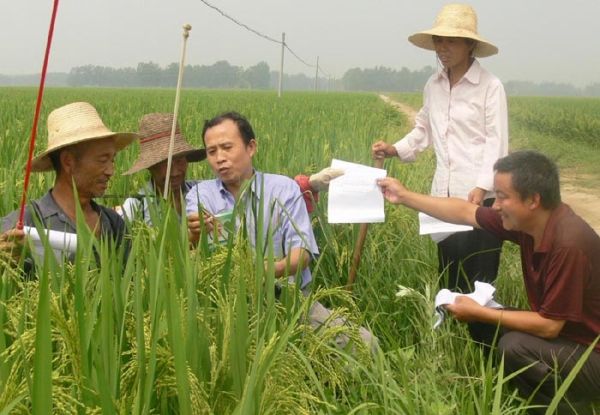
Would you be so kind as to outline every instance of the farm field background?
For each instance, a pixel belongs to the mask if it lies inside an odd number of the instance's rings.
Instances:
[[[358,228],[350,225],[328,225],[325,219],[326,197],[313,220],[321,255],[313,265],[314,295],[349,319],[348,328],[312,331],[303,321],[307,303],[290,292],[277,304],[268,290],[273,278],[240,241],[214,253],[204,247],[190,253],[182,226],[172,214],[166,214],[165,225],[153,231],[140,225],[133,229],[132,259],[122,270],[117,254],[99,247],[110,266],[97,270],[89,265],[91,242],[82,244],[76,265],[62,268],[50,262],[39,269],[39,281],[21,281],[9,264],[3,262],[0,297],[0,411],[22,413],[50,407],[62,413],[327,413],[444,414],[525,413],[526,402],[521,402],[470,341],[464,326],[448,320],[438,331],[431,331],[433,298],[438,288],[437,262],[434,244],[427,238],[419,237],[416,214],[404,208],[386,207],[386,223],[370,226],[357,283],[351,296],[340,288],[346,281]],[[237,110],[249,118],[258,137],[257,169],[291,175],[316,172],[336,158],[371,165],[369,146],[376,139],[395,140],[410,128],[404,117],[373,94],[326,93],[288,93],[279,100],[273,92],[183,91],[180,112],[181,129],[192,144],[200,146],[203,121],[225,110]],[[600,100],[513,98],[510,102],[512,148],[537,148],[555,158],[562,167],[584,177],[599,176],[600,131],[594,114],[600,113]],[[138,119],[147,112],[172,112],[174,93],[168,90],[48,89],[45,96],[37,152],[45,146],[45,120],[49,110],[73,101],[90,101],[108,126],[115,131],[136,131]],[[18,206],[36,89],[4,88],[0,90],[1,214],[6,214]],[[504,245],[497,295],[501,303],[525,306],[516,247]],[[433,154],[428,152],[410,166],[386,160],[387,173],[404,181],[408,187],[427,193],[433,171]],[[359,344],[338,351],[331,343],[340,332],[354,339],[357,325],[368,325],[380,341],[380,350],[372,355]],[[148,177],[143,174],[128,178],[115,174],[103,205],[116,205],[139,188]],[[40,197],[52,185],[52,174],[33,174],[29,198]],[[136,157],[136,147],[119,154],[117,172],[125,170]],[[211,178],[207,164],[190,164],[189,178]],[[392,96],[418,108],[420,96],[403,94]],[[402,298],[395,295],[400,286],[406,287]]]

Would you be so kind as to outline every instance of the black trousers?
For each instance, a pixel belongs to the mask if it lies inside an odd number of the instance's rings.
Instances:
[[[584,353],[587,347],[567,339],[559,337],[555,339],[543,339],[526,333],[515,331],[509,331],[500,338],[498,345],[498,349],[500,356],[504,355],[505,374],[510,374],[533,363],[532,366],[512,379],[513,385],[517,387],[521,396],[527,399],[533,395],[532,404],[546,406],[550,404],[557,390]],[[591,404],[593,400],[600,399],[600,352],[593,350],[577,374],[557,408],[557,414],[568,414],[593,415],[593,410]],[[535,414],[544,414],[546,409],[541,407],[530,411]]]
[[[464,232],[458,232],[438,243],[438,271],[443,277],[441,281],[441,288],[447,288],[453,291],[459,290],[466,293],[472,291],[474,280],[491,283],[495,281],[499,266],[502,241],[486,231],[477,228],[472,231]],[[492,206],[494,199],[486,199],[483,206]]]
[[[498,352],[498,360],[504,356],[504,377],[532,364],[532,366],[517,375],[511,380],[511,384],[517,388],[521,397],[531,400],[531,405],[539,405],[543,407],[529,410],[533,414],[545,414],[546,408],[551,402],[557,390],[586,350],[586,346],[564,338],[544,339],[524,332],[507,330],[492,324],[475,322],[469,326],[472,337],[484,347],[484,351],[489,353],[495,345]],[[593,415],[591,404],[593,400],[600,400],[600,352],[594,350],[583,365],[557,408],[557,414],[568,414]],[[512,308],[506,308],[510,310],[517,310]]]

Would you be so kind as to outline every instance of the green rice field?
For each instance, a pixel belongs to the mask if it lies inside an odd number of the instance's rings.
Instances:
[[[419,237],[416,213],[405,208],[386,206],[386,223],[371,225],[353,292],[344,290],[359,226],[327,224],[324,196],[312,220],[321,254],[313,264],[313,293],[307,300],[289,288],[277,302],[273,295],[274,276],[242,238],[231,239],[227,245],[213,251],[206,244],[189,251],[186,229],[173,212],[165,209],[163,222],[154,229],[135,223],[131,230],[132,249],[126,265],[121,264],[123,252],[113,251],[82,231],[75,263],[63,266],[49,256],[37,269],[37,279],[24,280],[14,266],[0,258],[0,415],[18,413],[109,414],[525,414],[529,403],[519,398],[494,366],[469,339],[465,326],[450,319],[433,332],[433,301],[439,281],[435,246],[428,237]],[[203,121],[229,109],[247,115],[257,135],[258,149],[255,165],[259,170],[290,175],[313,173],[330,164],[333,158],[371,165],[370,144],[377,139],[396,140],[410,129],[406,119],[371,93],[287,93],[279,100],[274,92],[212,91],[182,90],[179,119],[183,133],[193,145],[200,146]],[[512,148],[537,148],[557,159],[562,168],[598,174],[600,100],[510,98]],[[45,93],[36,153],[45,148],[47,114],[56,107],[75,101],[88,101],[96,107],[108,127],[115,131],[136,131],[139,118],[147,112],[172,112],[174,91],[158,89],[49,89]],[[3,216],[18,207],[37,90],[33,88],[0,88],[0,212]],[[517,247],[504,244],[497,299],[504,304],[526,307]],[[403,165],[393,160],[386,160],[388,175],[399,178],[411,189],[428,192],[434,166],[434,154],[426,151],[415,164]],[[305,318],[311,300],[318,299],[349,320],[347,327],[311,329]],[[128,178],[116,173],[101,204],[118,205],[149,178],[143,172]],[[52,186],[53,174],[32,173],[30,198],[40,197]],[[368,326],[379,339],[380,349],[374,354],[358,341],[358,326]],[[137,148],[132,146],[117,156],[117,172],[125,171],[136,157]],[[212,178],[207,163],[194,163],[188,169],[188,178]],[[344,351],[335,347],[333,341],[341,333],[353,340]],[[98,251],[104,266],[99,270],[92,261],[92,248]],[[418,107],[419,96],[393,96]],[[396,297],[399,286],[406,287],[404,296]]]

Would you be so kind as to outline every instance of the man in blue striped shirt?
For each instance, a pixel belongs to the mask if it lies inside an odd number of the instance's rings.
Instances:
[[[206,123],[202,134],[207,154],[207,160],[217,178],[200,182],[186,194],[186,208],[192,241],[198,241],[202,221],[207,228],[212,228],[215,215],[227,214],[233,210],[237,203],[243,203],[249,240],[254,246],[257,253],[268,255],[267,234],[272,231],[273,251],[275,261],[275,277],[288,276],[293,283],[297,273],[302,276],[299,282],[300,288],[305,289],[311,281],[311,274],[308,266],[312,258],[318,255],[318,248],[314,237],[310,220],[300,189],[295,181],[285,176],[258,172],[253,168],[253,159],[258,145],[250,123],[238,113],[230,112],[214,118]],[[257,225],[262,221],[262,246],[257,247],[258,233]],[[257,216],[261,208],[263,212],[262,219]],[[206,211],[211,215],[202,215],[197,212]]]
[[[283,176],[259,172],[253,168],[253,159],[257,149],[257,142],[250,123],[238,113],[230,112],[218,116],[206,122],[202,133],[209,163],[217,178],[199,183],[188,192],[186,198],[186,207],[191,238],[192,242],[197,242],[202,228],[211,231],[220,225],[216,222],[221,215],[229,216],[235,207],[241,210],[248,236],[258,255],[268,257],[270,247],[267,242],[271,239],[274,259],[275,277],[287,277],[290,284],[296,284],[306,296],[312,279],[308,263],[319,253],[313,233],[308,211],[299,186],[293,179]],[[332,318],[332,312],[316,300],[309,311],[309,324],[315,329],[324,324],[335,327],[348,324],[345,318]],[[369,349],[376,350],[377,340],[366,328],[358,327],[358,334]],[[337,346],[345,348],[350,338],[341,332],[335,340]],[[242,223],[236,218],[235,229],[239,229]],[[318,176],[326,176],[330,173],[321,172]],[[321,179],[322,183],[329,182],[329,178]],[[262,246],[257,246],[257,241],[262,241]],[[263,234],[257,234],[261,228]]]

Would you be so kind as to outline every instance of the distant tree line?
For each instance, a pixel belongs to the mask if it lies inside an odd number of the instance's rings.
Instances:
[[[172,63],[163,68],[152,62],[141,62],[134,68],[118,68],[90,65],[74,67],[67,76],[67,84],[71,86],[152,87],[172,87],[176,84],[178,72],[178,63]],[[433,71],[432,67],[428,66],[420,70],[412,71],[406,68],[399,70],[383,67],[368,69],[353,68],[347,71],[341,79],[332,79],[321,75],[316,83],[319,90],[378,91],[420,91]],[[268,64],[261,62],[246,69],[232,65],[225,61],[219,61],[211,65],[187,65],[185,69],[184,87],[201,88],[274,89],[278,88],[279,72],[270,70]],[[284,74],[284,88],[290,90],[309,90],[315,88],[315,79],[304,74]]]
[[[89,65],[75,67],[68,73],[48,73],[47,86],[108,87],[160,87],[171,88],[176,85],[179,67],[176,62],[163,67],[153,62],[141,62],[135,67],[115,68],[103,66]],[[340,79],[325,77],[321,72],[316,87],[320,91],[332,90],[341,91],[380,91],[421,92],[427,80],[436,71],[432,66],[426,66],[419,70],[410,70],[404,67],[399,70],[381,66],[371,68],[353,68],[346,71]],[[272,90],[277,89],[279,81],[279,72],[271,70],[266,61],[247,68],[232,65],[227,61],[219,61],[211,65],[186,65],[183,84],[188,88],[215,88]],[[583,88],[577,88],[571,84],[546,82],[538,83],[523,81],[509,81],[504,84],[508,95],[537,96],[600,96],[600,83],[595,83]],[[315,77],[304,74],[284,74],[283,83],[284,90],[313,90],[315,86]],[[0,85],[39,85],[39,75],[0,75]]]
[[[509,81],[505,83],[505,88],[508,95],[515,96],[585,96],[596,97],[600,96],[600,83],[594,83],[582,88],[578,88],[571,84],[567,83],[561,83],[545,82],[537,83],[526,81]]]
[[[349,69],[344,75],[342,80],[345,90],[375,91],[421,92],[428,78],[434,73],[434,68],[427,66],[420,70],[412,71],[404,67],[400,70],[395,70],[390,68],[379,66],[379,67],[363,69],[359,68]]]
[[[117,68],[89,65],[72,68],[67,77],[67,85],[72,86],[121,87],[172,87],[176,84],[178,73],[178,63],[171,63],[164,68],[153,62],[140,62],[137,67]],[[225,61],[219,61],[211,65],[186,65],[183,83],[185,87],[198,88],[273,89],[277,89],[279,81],[279,71],[271,71],[267,63],[263,62],[245,69],[241,67],[232,65]],[[399,71],[383,67],[377,67],[372,69],[364,69],[356,68],[348,70],[341,79],[336,79],[320,76],[316,86],[318,90],[407,91],[419,91],[433,71],[430,66],[417,71],[411,71],[404,67]],[[315,88],[315,78],[302,74],[284,74],[284,88],[288,90],[310,90]]]
[[[37,86],[40,82],[40,74],[7,75],[0,74],[0,86]],[[67,84],[68,73],[58,72],[55,73],[49,72],[46,77],[46,85],[51,86],[66,86]]]
[[[178,63],[172,63],[163,68],[153,62],[140,62],[137,67],[115,68],[102,66],[88,65],[71,68],[67,78],[67,85],[72,86],[121,87],[174,87],[177,82],[179,67]],[[231,65],[226,61],[219,61],[211,65],[186,65],[183,82],[184,87],[199,88],[232,88],[255,89],[268,89],[270,85],[270,68],[264,61],[246,69]]]

